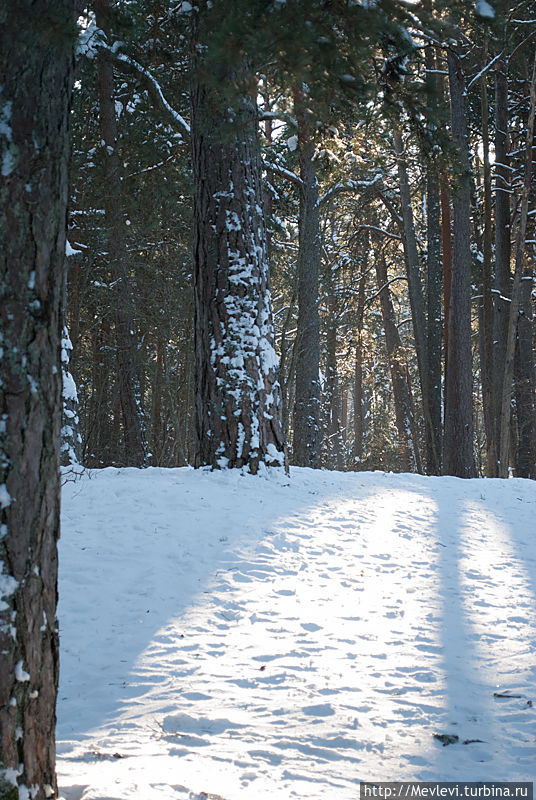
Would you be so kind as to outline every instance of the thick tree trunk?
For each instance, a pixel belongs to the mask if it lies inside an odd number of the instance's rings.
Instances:
[[[294,93],[294,109],[298,124],[298,139],[300,174],[303,183],[300,196],[299,245],[297,264],[298,298],[298,314],[296,344],[296,369],[293,450],[293,462],[301,466],[318,467],[320,463],[320,435],[319,431],[320,399],[319,371],[320,361],[320,332],[318,306],[318,290],[320,255],[320,233],[318,183],[313,160],[314,151],[309,114],[305,106],[303,90],[297,89]]]
[[[0,396],[0,703],[0,799],[9,800],[26,797],[42,800],[56,793],[55,760],[55,709],[58,675],[57,570],[57,541],[59,534],[59,455],[62,375],[60,359],[67,195],[68,117],[73,70],[74,4],[71,0],[5,0],[0,7],[0,301],[2,341]]]
[[[109,265],[114,289],[114,308],[117,351],[117,371],[124,437],[124,463],[129,466],[141,466],[145,464],[146,451],[138,367],[131,279],[129,272],[120,184],[120,164],[117,146],[117,125],[115,105],[113,65],[104,52],[97,54],[99,110],[105,185],[105,191],[103,196]],[[106,32],[109,28],[110,0],[93,0],[97,25]]]
[[[448,60],[452,134],[458,157],[459,172],[456,178],[456,186],[453,192],[453,251],[446,380],[443,473],[462,477],[474,477],[476,473],[473,449],[471,317],[471,267],[470,232],[471,228],[470,177],[464,96],[464,79],[459,59],[449,51]]]
[[[387,270],[384,253],[376,256],[376,273],[385,337],[386,347],[391,375],[396,424],[398,436],[398,466],[401,471],[409,473],[415,466],[412,437],[413,421],[412,406],[408,387],[406,358],[402,347],[398,330],[396,326],[394,312],[388,285]]]
[[[195,16],[192,49],[194,71],[191,95],[194,193],[194,262],[196,371],[195,396],[197,452],[195,466],[232,467],[247,466],[255,474],[261,462],[271,465],[282,464],[284,459],[281,429],[280,389],[276,377],[278,364],[274,348],[274,333],[270,297],[255,89],[256,85],[244,56],[237,56],[237,63],[229,64],[222,53],[217,65],[221,72],[217,84],[207,76],[206,39],[221,10],[202,2]]]

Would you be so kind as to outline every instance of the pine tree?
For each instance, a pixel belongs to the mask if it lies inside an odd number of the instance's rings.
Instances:
[[[73,71],[73,44],[75,36],[75,4],[70,0],[9,0],[0,6],[0,157],[0,275],[2,327],[2,351],[0,397],[0,585],[2,593],[0,608],[0,797],[4,800],[31,796],[37,800],[44,800],[56,794],[55,759],[55,707],[58,677],[57,568],[57,540],[59,533],[59,457],[62,371],[60,357],[67,193],[68,117]]]

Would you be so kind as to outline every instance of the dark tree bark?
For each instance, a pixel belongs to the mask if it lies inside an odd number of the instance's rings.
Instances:
[[[443,328],[444,350],[444,363],[445,385],[446,379],[448,346],[449,324],[451,294],[452,274],[452,225],[450,199],[450,192],[446,175],[442,175],[440,181],[441,232],[442,238],[442,258],[443,280],[443,315],[444,319]]]
[[[114,81],[113,66],[106,53],[101,51],[97,54],[98,66],[98,86],[100,125],[102,138],[102,155],[104,167],[104,193],[103,197],[109,266],[114,290],[114,308],[117,355],[117,373],[124,439],[124,463],[129,466],[144,466],[146,459],[146,450],[140,388],[132,290],[125,236],[125,225],[121,194],[119,154],[117,148],[117,125],[114,94]],[[109,28],[109,17],[111,12],[109,0],[93,0],[97,24],[105,33]]]
[[[510,260],[511,253],[510,208],[511,180],[509,167],[508,118],[508,96],[507,65],[505,59],[500,59],[495,72],[495,245],[494,323],[493,328],[493,405],[495,424],[493,470],[491,477],[499,476],[501,470],[499,462],[502,421],[502,400],[508,332],[509,301],[512,287]]]
[[[518,430],[517,441],[516,473],[518,477],[536,479],[535,423],[536,413],[535,401],[536,393],[536,376],[535,372],[533,340],[534,322],[532,301],[533,279],[530,268],[527,268],[527,273],[521,280],[520,292],[517,346],[515,368],[515,386],[517,426]]]
[[[111,448],[112,439],[111,420],[111,411],[113,403],[113,393],[114,387],[111,378],[110,353],[112,346],[110,325],[108,320],[105,316],[91,333],[92,347],[91,394],[86,415],[85,445],[83,457],[83,463],[90,468],[98,468],[112,463],[113,459]]]
[[[298,124],[298,143],[301,181],[299,231],[299,248],[297,262],[298,302],[298,314],[296,344],[296,371],[294,417],[293,456],[294,463],[301,466],[318,467],[320,463],[320,441],[319,426],[320,404],[319,369],[320,361],[320,334],[318,304],[318,290],[320,255],[320,233],[318,183],[313,160],[314,150],[309,113],[306,108],[303,90],[297,89],[294,93],[294,109]]]
[[[534,142],[534,132],[536,105],[536,57],[535,57],[530,85],[530,101],[526,140],[522,191],[520,201],[519,223],[516,237],[515,266],[514,280],[508,318],[507,337],[505,352],[505,361],[501,399],[501,422],[499,446],[499,477],[508,477],[508,473],[511,432],[511,402],[513,383],[515,353],[519,314],[522,280],[526,256],[525,245],[528,214],[528,204],[532,181],[532,169]]]
[[[441,319],[442,285],[441,240],[439,186],[437,177],[431,166],[427,181],[427,323],[426,329],[427,333],[426,364],[427,377],[429,422],[426,426],[426,466],[428,474],[441,474],[442,399],[442,328]]]
[[[496,474],[494,409],[493,404],[493,318],[494,320],[492,285],[492,201],[489,129],[488,122],[488,108],[487,75],[481,77],[481,110],[483,153],[483,169],[484,199],[482,245],[483,255],[480,280],[481,298],[479,309],[479,345],[484,424],[486,436],[486,469],[488,476]]]
[[[471,224],[470,176],[464,95],[464,78],[459,60],[453,52],[449,50],[448,59],[452,135],[458,156],[458,172],[453,193],[453,251],[446,378],[443,473],[462,477],[474,477],[476,473],[473,448],[472,381],[471,314],[471,261],[470,238]]]
[[[399,130],[395,128],[393,136],[394,146],[397,162],[403,225],[403,241],[407,272],[412,323],[420,384],[427,445],[431,448],[434,441],[430,403],[429,389],[428,356],[425,310],[425,301],[420,272],[420,260],[417,245],[408,174],[402,137]]]
[[[68,146],[68,117],[73,72],[74,4],[71,0],[7,0],[0,7],[0,302],[2,349],[0,392],[0,726],[0,799],[9,800],[30,796],[42,800],[56,793],[55,760],[55,709],[58,675],[57,572],[57,541],[59,534],[59,456],[61,405],[60,337],[63,325],[62,309],[65,248]]]
[[[416,465],[413,449],[412,430],[414,426],[412,406],[407,377],[407,365],[396,323],[388,282],[384,252],[376,256],[376,273],[385,337],[387,354],[389,363],[393,392],[393,399],[398,437],[398,466],[401,471],[409,473]]]
[[[365,300],[365,294],[366,276],[364,272],[360,278],[358,290],[358,299],[356,329],[355,369],[354,378],[354,469],[359,469],[363,459],[364,445],[364,425],[363,402],[363,358],[364,354],[363,341],[363,327]]]
[[[332,279],[331,274],[327,281],[330,291],[327,298],[328,314],[328,326],[326,338],[326,368],[325,389],[326,437],[324,448],[326,455],[326,466],[331,469],[343,469],[343,445],[341,427],[341,404],[340,383],[337,364],[337,305],[335,296],[333,292]],[[328,272],[332,272],[329,264],[328,266]]]
[[[239,53],[233,60],[223,53],[216,61],[210,47],[205,47],[221,10],[217,5],[209,9],[203,1],[195,15],[192,42],[193,81],[191,94],[194,195],[194,262],[196,371],[195,396],[197,452],[194,465],[241,467],[247,465],[254,474],[262,462],[271,465],[283,463],[283,444],[281,430],[280,388],[276,378],[277,364],[270,297],[256,100],[256,84],[247,60]],[[209,73],[218,71],[217,80]],[[208,65],[207,52],[212,59]]]

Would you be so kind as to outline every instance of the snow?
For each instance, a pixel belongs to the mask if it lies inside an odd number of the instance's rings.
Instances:
[[[536,673],[536,485],[528,480],[467,480],[378,473],[334,473],[293,468],[288,478],[282,469],[266,469],[256,478],[237,470],[148,469],[80,470],[80,480],[64,485],[60,569],[60,630],[62,653],[59,696],[58,755],[60,794],[66,800],[195,800],[205,791],[229,800],[356,799],[360,780],[533,780],[535,776],[536,708],[532,706]],[[432,734],[458,734],[459,743],[443,747]]]
[[[495,11],[493,7],[485,0],[476,0],[475,9],[477,16],[478,16],[484,19],[495,19]]]
[[[65,249],[65,253],[66,257],[71,257],[76,255],[82,253],[82,250],[73,248],[68,240],[66,238]]]
[[[12,499],[7,489],[6,484],[0,484],[0,509],[3,509],[7,507],[11,504]]]
[[[21,660],[16,663],[15,669],[15,676],[17,681],[22,682],[27,682],[30,680],[30,676],[28,672],[23,668],[23,663],[25,663]]]

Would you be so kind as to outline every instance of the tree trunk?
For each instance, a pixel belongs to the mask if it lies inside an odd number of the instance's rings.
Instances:
[[[511,273],[510,260],[511,252],[510,209],[511,177],[509,167],[508,102],[507,66],[504,58],[497,63],[495,77],[495,266],[493,348],[493,402],[495,423],[493,477],[499,476],[501,469],[499,462],[502,424],[502,397],[505,369],[511,287]]]
[[[493,402],[493,318],[492,273],[492,211],[491,168],[489,154],[488,104],[487,75],[481,77],[481,107],[483,159],[484,205],[483,234],[483,256],[480,285],[482,297],[479,308],[479,340],[480,364],[484,424],[486,436],[486,460],[488,476],[496,474],[494,409]],[[485,52],[487,58],[487,48]]]
[[[434,438],[430,405],[427,342],[424,297],[420,273],[420,262],[417,243],[407,168],[402,137],[399,130],[394,128],[393,138],[397,162],[404,235],[404,249],[406,261],[411,314],[421,391],[423,411],[427,442],[431,448]]]
[[[443,295],[443,312],[444,321],[443,325],[444,341],[444,383],[446,384],[449,322],[451,294],[452,274],[452,222],[451,217],[450,194],[448,183],[448,179],[446,175],[442,175],[440,181],[441,230],[442,238]]]
[[[114,290],[114,309],[117,352],[117,377],[119,388],[124,440],[124,463],[129,466],[141,466],[145,464],[146,450],[140,389],[132,291],[127,252],[121,194],[119,154],[117,148],[117,124],[115,106],[113,65],[104,52],[97,54],[99,110],[105,187],[103,198],[109,264]],[[93,0],[97,25],[104,31],[108,31],[110,10],[109,0]]]
[[[363,402],[363,358],[364,354],[363,341],[363,328],[365,297],[366,274],[364,271],[360,278],[358,290],[358,298],[356,328],[356,340],[354,386],[354,469],[359,469],[363,459],[364,445],[364,425]]]
[[[518,435],[517,439],[518,443],[516,460],[518,477],[536,479],[535,423],[536,411],[535,405],[536,387],[536,380],[534,360],[533,337],[533,328],[534,324],[532,303],[533,277],[530,272],[521,280],[518,328],[518,337],[515,369],[516,391],[516,402]]]
[[[326,386],[325,399],[326,421],[326,440],[325,444],[326,460],[326,466],[330,469],[343,469],[343,459],[342,455],[343,447],[341,429],[341,403],[339,377],[337,366],[337,316],[336,299],[330,286],[331,291],[327,298],[328,314],[328,327],[326,339]],[[332,280],[330,275],[329,284]]]
[[[515,346],[518,323],[522,277],[525,259],[525,244],[528,213],[528,203],[532,180],[532,158],[534,142],[534,128],[536,105],[536,57],[535,57],[530,86],[530,106],[527,130],[523,184],[521,202],[519,226],[516,238],[515,273],[509,312],[504,373],[501,400],[501,422],[499,448],[499,477],[508,477],[510,441],[510,423],[512,386],[514,366]]]
[[[427,167],[426,194],[427,267],[426,316],[426,369],[428,392],[429,421],[425,428],[426,450],[426,470],[428,474],[441,475],[442,415],[442,322],[441,317],[442,287],[441,236],[441,218],[439,176],[437,160],[430,158]],[[434,46],[430,45],[425,48],[427,103],[431,119],[438,119],[440,99],[444,93],[439,84]],[[430,14],[432,10],[430,0],[425,0],[424,7]],[[433,138],[434,132],[431,128],[429,133]]]
[[[429,422],[426,426],[426,460],[427,474],[441,474],[442,396],[442,337],[441,314],[442,290],[441,236],[439,186],[437,175],[433,172],[434,167],[430,165],[427,181],[427,298],[427,345],[426,352],[427,360],[426,369],[427,375]]]
[[[318,467],[320,463],[320,436],[319,431],[320,397],[319,375],[320,357],[320,332],[318,306],[318,290],[320,255],[320,235],[318,183],[313,161],[314,150],[309,113],[306,108],[303,90],[297,89],[294,93],[294,109],[298,124],[298,139],[300,174],[303,183],[300,194],[299,247],[297,262],[298,296],[298,314],[296,344],[296,369],[293,450],[293,462],[301,466]]]
[[[458,58],[449,50],[448,61],[452,134],[457,153],[459,173],[456,177],[456,186],[453,192],[453,250],[451,291],[449,317],[445,409],[443,473],[460,477],[474,477],[476,473],[473,449],[471,318],[471,264],[470,233],[471,229],[470,176],[464,95],[464,78]]]
[[[232,467],[247,466],[255,474],[261,462],[271,465],[282,464],[284,459],[280,415],[280,391],[276,376],[278,364],[274,348],[274,332],[270,297],[256,100],[256,84],[244,55],[237,55],[234,64],[222,53],[215,64],[207,65],[207,37],[222,10],[203,1],[194,16],[192,47],[193,78],[191,95],[194,196],[194,265],[196,373],[195,384],[196,438],[195,466]],[[208,74],[216,67],[220,72],[216,82]]]
[[[391,375],[396,424],[398,436],[399,469],[404,472],[409,472],[415,465],[411,434],[413,426],[413,417],[407,379],[407,365],[396,323],[389,288],[387,284],[387,270],[384,253],[376,256],[376,272],[384,329],[387,353]]]
[[[7,0],[0,8],[0,264],[2,351],[0,391],[0,586],[0,799],[9,800],[26,797],[44,800],[57,792],[55,772],[55,709],[58,677],[57,562],[60,499],[59,462],[62,372],[60,358],[66,222],[69,107],[73,72],[74,4],[71,0]]]

